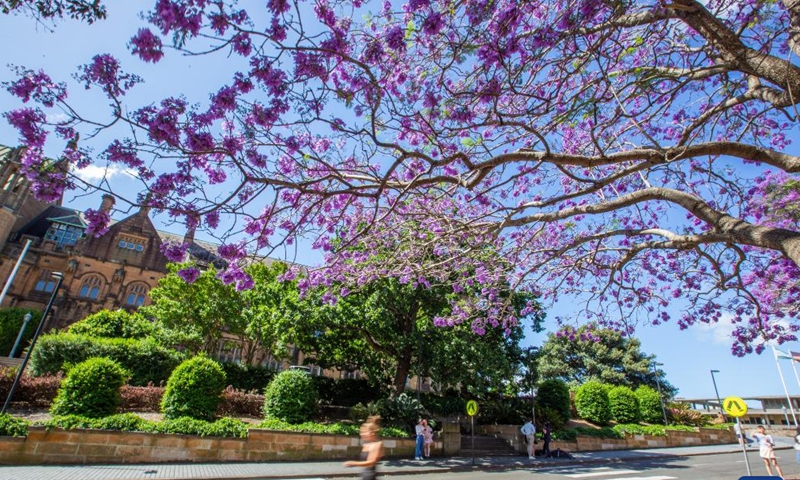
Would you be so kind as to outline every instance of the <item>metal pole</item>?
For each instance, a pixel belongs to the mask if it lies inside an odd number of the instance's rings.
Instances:
[[[773,351],[778,369],[779,374],[785,394],[791,410],[792,418],[796,427],[798,427],[797,419],[791,402],[791,398],[789,395],[778,359],[777,352],[775,351],[775,347],[773,347]]]
[[[657,367],[658,363],[653,362],[653,367],[660,401],[660,405],[662,410],[662,414],[664,419],[665,426],[668,425],[668,421],[662,391],[660,387],[660,383],[659,374]]]
[[[788,418],[786,406],[782,407],[782,411],[786,422],[787,426],[791,425]]]
[[[474,438],[474,415],[470,415],[471,423],[471,440],[472,462],[472,466],[475,466],[475,459]]]
[[[5,402],[0,412],[0,414],[5,413],[18,385],[27,364],[36,342],[42,330],[48,315],[54,302],[63,280],[63,273],[59,272],[53,272],[52,276],[57,279],[57,282],[47,305],[43,313],[41,320],[33,337],[32,338],[31,343],[21,364]]]
[[[722,411],[722,407],[720,398],[715,380],[714,372],[719,373],[719,370],[712,370],[714,369],[710,370],[717,400],[718,402],[718,408]]]
[[[29,248],[32,243],[32,239],[27,239],[24,247],[22,251],[3,288],[2,292],[0,292],[0,303],[1,305],[10,287],[10,286],[13,281],[24,258]]]
[[[17,337],[9,355],[10,358],[13,358],[24,333],[28,324],[32,317],[31,313],[29,312],[24,315],[23,319],[23,323],[21,327]]]
[[[745,462],[748,476],[752,475],[746,449],[746,444],[747,440],[746,439],[739,419],[737,416],[736,421],[739,428],[738,429],[741,435],[741,439],[740,443],[744,457]]]

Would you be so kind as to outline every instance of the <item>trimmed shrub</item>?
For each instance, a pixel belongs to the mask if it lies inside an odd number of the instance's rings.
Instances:
[[[663,423],[663,414],[661,406],[661,400],[657,391],[650,387],[641,384],[634,392],[638,400],[640,413],[640,420],[649,423]]]
[[[662,425],[650,425],[626,424],[618,424],[613,427],[613,430],[621,434],[628,434],[632,435],[641,434],[655,436],[666,436],[666,427]]]
[[[536,409],[545,412],[549,409],[553,411],[559,418],[559,424],[562,425],[570,419],[570,396],[569,389],[566,383],[557,379],[550,379],[542,382],[539,386],[536,398]],[[548,419],[553,427],[557,429],[554,419]]]
[[[194,419],[209,420],[213,419],[220,402],[225,385],[225,374],[219,364],[203,356],[197,356],[183,362],[174,370],[167,383],[165,391],[161,401],[161,409],[166,419],[176,419],[182,417],[189,417]]]
[[[122,309],[114,311],[102,310],[88,316],[70,326],[67,331],[72,334],[106,338],[128,338],[141,339],[153,335],[155,331],[154,324],[139,313],[131,313]]]
[[[580,386],[576,389],[575,400],[576,409],[580,417],[591,422],[601,425],[606,424],[611,418],[611,413],[607,386],[597,381],[589,381]]]
[[[274,418],[295,424],[304,422],[312,418],[316,414],[317,394],[311,375],[301,370],[288,370],[280,373],[270,383],[265,390],[264,412],[265,418]]]
[[[80,415],[92,418],[102,417],[116,413],[120,402],[120,387],[125,384],[129,373],[116,362],[106,358],[99,357],[89,359],[74,366],[65,377],[50,410],[53,415]]]
[[[165,382],[173,370],[186,357],[183,353],[159,345],[152,339],[121,339],[97,338],[84,335],[59,333],[41,336],[31,357],[31,369],[34,375],[54,374],[62,370],[65,364],[76,364],[93,357],[106,357],[116,361],[131,373],[130,385],[144,386],[151,382],[157,384]]]
[[[156,424],[155,429],[156,433],[182,434],[204,436],[214,436],[238,438],[246,438],[248,424],[236,419],[226,418],[220,419],[215,422],[209,422],[199,419],[185,416],[173,419],[168,419]]]
[[[0,414],[0,436],[9,436],[22,437],[27,436],[29,423],[24,420],[15,418],[7,413]]]
[[[238,363],[224,362],[219,363],[226,375],[226,386],[230,386],[237,390],[263,392],[265,388],[272,380],[276,374],[274,369],[264,366],[250,366]]]
[[[31,313],[31,319],[28,323],[15,353],[15,357],[22,357],[36,330],[41,319],[41,312],[36,310],[13,307],[0,309],[0,355],[8,355],[12,349],[21,328],[24,322],[24,317],[27,313]]]
[[[638,400],[633,390],[626,386],[617,386],[612,388],[608,391],[608,395],[612,418],[616,421],[622,423],[633,423],[638,422],[640,417]]]

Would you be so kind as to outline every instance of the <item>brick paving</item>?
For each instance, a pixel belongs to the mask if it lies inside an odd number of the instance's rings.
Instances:
[[[356,477],[360,470],[343,467],[341,462],[320,462],[219,463],[207,464],[90,465],[70,466],[0,466],[0,480],[176,480],[299,479],[317,479],[341,477]],[[478,468],[489,469],[517,469],[584,464],[650,460],[675,456],[688,456],[740,452],[740,446],[735,445],[725,445],[588,452],[573,453],[575,459],[538,459],[532,462],[523,456],[475,458],[473,468],[473,459],[464,457],[436,458],[422,461],[390,459],[382,462],[380,470],[382,475],[440,473]],[[777,437],[778,448],[791,448],[792,439]],[[751,449],[750,455],[757,455],[757,450]]]

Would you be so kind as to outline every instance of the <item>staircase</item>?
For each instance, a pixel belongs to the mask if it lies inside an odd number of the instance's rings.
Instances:
[[[469,434],[462,434],[461,439],[461,456],[496,456],[519,456],[509,444],[503,439],[498,437],[486,435],[475,435],[474,440],[474,453],[472,449],[472,436]]]

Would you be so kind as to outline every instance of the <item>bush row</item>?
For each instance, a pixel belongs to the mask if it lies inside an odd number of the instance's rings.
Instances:
[[[595,381],[589,381],[578,387],[575,393],[575,406],[580,417],[598,425],[606,425],[611,419],[621,423],[631,423],[641,421],[653,423],[658,423],[662,421],[661,399],[658,393],[648,386],[639,386],[635,391],[625,386],[616,386],[605,384]]]
[[[235,438],[246,438],[248,429],[253,428],[302,433],[318,433],[348,435],[359,435],[359,425],[340,423],[324,425],[311,422],[294,425],[275,419],[266,420],[258,425],[252,425],[237,419],[225,417],[211,422],[185,417],[157,422],[146,420],[131,413],[123,413],[100,418],[93,418],[75,415],[57,416],[47,421],[32,423],[52,428],[73,429],[79,428],[154,433],[181,434]],[[26,436],[31,422],[16,418],[8,414],[2,414],[0,418],[0,436]],[[385,426],[380,433],[383,437],[406,437],[404,431]]]
[[[64,333],[41,336],[31,357],[31,370],[35,376],[57,373],[93,357],[104,357],[115,361],[130,373],[129,383],[133,385],[146,385],[150,383],[158,384],[166,381],[173,370],[186,358],[184,354],[175,350],[161,346],[152,339],[99,338],[83,335]]]

